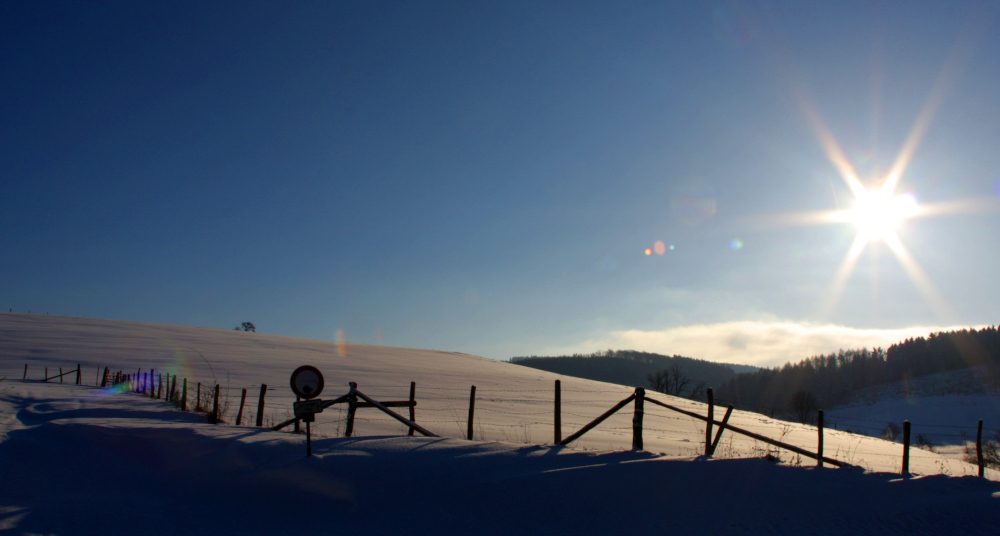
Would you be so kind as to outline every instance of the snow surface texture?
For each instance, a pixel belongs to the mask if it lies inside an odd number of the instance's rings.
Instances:
[[[828,429],[825,454],[856,466],[842,470],[791,467],[815,463],[726,432],[713,461],[695,457],[703,451],[704,427],[701,421],[646,404],[645,452],[624,452],[631,444],[631,405],[569,448],[551,447],[553,374],[464,354],[349,344],[338,349],[332,342],[233,331],[38,315],[0,314],[0,391],[0,461],[0,533],[107,534],[107,525],[142,527],[144,533],[285,533],[292,526],[323,531],[364,530],[366,534],[430,533],[623,533],[634,530],[736,533],[988,533],[1000,519],[1000,484],[970,476],[900,478],[901,445]],[[253,401],[260,381],[270,385],[266,406],[273,422],[287,415],[292,397],[287,385],[289,373],[300,364],[316,365],[326,376],[325,399],[345,393],[348,380],[376,399],[406,399],[410,380],[417,382],[417,422],[450,439],[397,437],[405,428],[376,410],[360,409],[355,438],[342,438],[342,412],[329,410],[318,416],[313,459],[304,459],[303,436],[244,426],[204,424],[204,415],[180,412],[167,403],[109,389],[38,382],[43,367],[68,369],[82,363],[85,383],[93,385],[104,366],[131,371],[152,368],[211,385],[228,380],[231,395],[246,386]],[[632,393],[624,387],[562,376],[564,437]],[[812,450],[816,443],[816,429],[735,411],[731,423]],[[976,467],[913,448],[910,471],[924,475],[974,475]],[[465,432],[469,385],[477,386],[475,442],[460,440]],[[653,394],[655,398],[704,414],[705,404]],[[782,465],[759,459],[768,452],[779,455]],[[19,381],[27,362],[30,381]]]
[[[586,452],[544,445],[524,446],[453,439],[385,436],[315,440],[313,458],[305,458],[302,436],[257,428],[208,425],[164,402],[107,389],[16,380],[4,382],[0,402],[3,436],[0,446],[0,534],[285,534],[292,533],[392,535],[399,534],[624,534],[640,532],[683,534],[992,534],[1000,522],[1000,484],[975,477],[926,476],[910,478],[852,470],[791,467],[759,459],[666,458],[643,452]]]
[[[315,365],[325,374],[326,386],[321,398],[330,399],[348,392],[347,382],[357,382],[361,391],[377,400],[403,400],[408,397],[410,381],[416,381],[416,422],[443,437],[465,438],[470,386],[477,385],[473,439],[524,444],[552,444],[554,437],[554,379],[562,380],[562,434],[565,438],[633,392],[628,387],[562,376],[517,365],[464,354],[429,350],[350,344],[339,347],[333,342],[238,331],[31,314],[0,313],[0,377],[21,378],[27,362],[29,379],[41,379],[45,365],[51,371],[83,365],[85,383],[95,385],[104,366],[131,372],[152,369],[188,378],[193,401],[197,382],[203,382],[203,393],[217,382],[222,385],[228,422],[234,422],[242,388],[248,388],[246,415],[255,415],[260,382],[269,385],[265,405],[266,423],[278,423],[290,417],[294,397],[288,385],[290,374],[298,365]],[[674,456],[696,456],[704,453],[705,426],[702,421],[646,403],[644,423],[644,450]],[[826,430],[824,455],[870,471],[900,473],[902,464],[901,444],[830,429]],[[818,440],[815,427],[790,423],[751,412],[735,411],[729,422],[735,426],[814,451]],[[571,445],[586,450],[623,450],[631,448],[632,412],[631,404]],[[786,463],[810,465],[816,462],[727,431],[720,442],[715,457],[761,457],[770,452]],[[916,448],[911,449],[910,472],[916,474],[975,475],[976,466]],[[375,409],[358,410],[354,436],[401,435],[408,431],[403,425]],[[319,437],[343,436],[346,408],[340,404],[319,415],[312,431]],[[648,396],[700,414],[707,414],[707,404],[648,392]],[[726,408],[716,406],[715,418],[720,420]]]
[[[983,440],[992,440],[1000,426],[1000,397],[992,395],[952,395],[898,398],[883,400],[871,405],[838,407],[826,412],[826,422],[837,424],[838,428],[871,435],[881,435],[889,422],[901,425],[903,420],[910,419],[912,437],[923,436],[934,445],[966,445],[975,446],[978,420],[984,419]]]

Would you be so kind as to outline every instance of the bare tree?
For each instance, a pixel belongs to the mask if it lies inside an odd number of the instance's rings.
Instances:
[[[802,390],[798,390],[791,395],[788,404],[788,410],[796,420],[804,424],[812,422],[813,416],[819,409],[819,402],[815,395],[810,391]]]
[[[698,380],[693,386],[689,392],[687,398],[694,400],[707,400],[706,392],[708,387],[708,382],[704,380]]]
[[[253,323],[249,322],[243,322],[241,325],[233,329],[253,332],[257,331]]]
[[[886,426],[882,433],[882,437],[890,441],[895,441],[897,436],[902,432],[898,424],[894,422],[889,422]]]
[[[664,370],[655,372],[647,375],[648,386],[655,392],[666,393],[668,392],[669,376],[669,370]]]
[[[675,363],[670,368],[648,374],[647,378],[650,388],[655,391],[673,396],[680,396],[685,387],[691,383],[692,379],[683,374],[679,365]]]

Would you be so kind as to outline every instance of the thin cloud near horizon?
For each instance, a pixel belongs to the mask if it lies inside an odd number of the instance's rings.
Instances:
[[[818,324],[787,321],[768,322],[760,321],[739,321],[723,323],[683,326],[657,331],[631,330],[613,331],[604,336],[592,338],[572,346],[548,348],[546,354],[559,355],[578,353],[588,353],[604,348],[637,350],[669,355],[680,355],[708,361],[769,367],[800,361],[813,356],[834,353],[841,349],[885,348],[911,337],[926,337],[929,333],[984,327],[980,326],[919,326],[890,329],[863,329],[831,324]]]

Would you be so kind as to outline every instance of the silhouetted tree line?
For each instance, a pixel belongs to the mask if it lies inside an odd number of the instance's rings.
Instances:
[[[978,330],[966,329],[957,331],[932,333],[925,337],[910,338],[884,349],[840,350],[834,354],[816,356],[779,367],[735,375],[716,389],[717,398],[747,409],[764,408],[783,408],[792,413],[800,413],[803,392],[811,394],[821,406],[829,407],[848,401],[853,393],[858,390],[901,380],[971,367],[983,366],[994,386],[1000,385],[1000,331],[994,326]]]
[[[564,375],[636,387],[641,386],[659,390],[652,383],[659,373],[660,381],[666,381],[665,375],[670,375],[669,386],[670,394],[680,386],[680,396],[704,397],[705,386],[719,385],[736,376],[735,370],[754,370],[754,367],[716,363],[677,355],[670,356],[631,350],[610,350],[588,354],[574,354],[570,356],[542,356],[512,357],[509,362]],[[676,381],[672,374],[678,375]]]

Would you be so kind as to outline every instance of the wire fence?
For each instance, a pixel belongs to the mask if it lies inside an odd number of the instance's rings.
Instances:
[[[440,435],[469,439],[529,443],[557,443],[562,430],[579,430],[628,392],[628,388],[562,389],[563,405],[553,407],[554,392],[550,390],[479,387],[470,402],[470,389],[448,386],[419,385],[417,391],[414,422],[431,428]],[[104,372],[98,369],[93,384],[167,400],[181,408],[205,412],[209,422],[271,427],[294,417],[295,396],[289,387],[252,384],[245,387],[204,383],[154,371],[112,371],[106,368]],[[886,453],[886,444],[860,440],[846,433],[859,433],[874,437],[885,436],[887,422],[883,420],[839,415],[824,431],[831,440],[831,455],[849,465],[884,467],[888,465],[903,466],[900,455]],[[916,448],[906,448],[910,461],[938,467],[938,473],[965,474],[970,470],[961,461],[939,457],[925,436],[950,439],[966,448],[967,455],[972,438],[1000,438],[1000,429],[993,427],[980,430],[976,424],[918,423]],[[661,442],[650,446],[688,444],[692,454],[706,447],[705,425],[689,416],[646,405],[643,427],[649,438]],[[739,428],[777,442],[811,440],[815,429],[779,420],[772,410],[755,413],[741,411]],[[615,414],[602,424],[599,437],[590,441],[586,448],[627,449],[625,439],[636,434],[632,415]],[[366,410],[353,415],[354,435],[407,434],[408,427],[386,413]],[[733,438],[731,433],[712,454],[722,457],[753,457],[783,453],[766,441]],[[343,406],[333,406],[312,427],[318,437],[343,436],[348,426],[349,414]],[[374,384],[364,386],[364,393],[376,400],[403,400],[409,397],[411,384]],[[674,398],[670,402],[688,412],[705,413],[705,402]],[[77,365],[81,385],[90,383]],[[42,374],[41,381],[52,381],[47,369]],[[471,401],[479,418],[472,421]],[[29,379],[26,364],[23,379]]]

